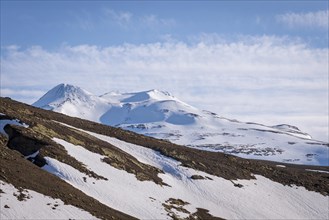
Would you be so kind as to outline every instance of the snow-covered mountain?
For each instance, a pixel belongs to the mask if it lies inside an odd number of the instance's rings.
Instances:
[[[269,160],[290,163],[316,165],[329,165],[328,150],[328,143],[313,140],[309,134],[300,131],[297,127],[285,124],[270,126],[249,122],[242,122],[221,117],[215,113],[198,109],[183,102],[166,92],[155,90],[133,93],[124,93],[112,92],[99,96],[94,95],[76,86],[65,84],[60,84],[52,89],[37,101],[34,106],[101,123],[121,128],[145,135],[160,139],[164,139],[174,143],[204,150],[224,152],[246,158]]]

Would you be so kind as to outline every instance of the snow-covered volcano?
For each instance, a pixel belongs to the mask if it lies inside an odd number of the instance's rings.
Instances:
[[[242,122],[225,118],[211,112],[198,109],[183,102],[166,92],[155,90],[133,93],[126,93],[110,92],[100,96],[96,96],[76,86],[65,84],[60,84],[52,89],[37,101],[34,106],[101,123],[122,128],[131,131],[160,139],[164,139],[179,144],[204,150],[224,152],[246,158],[260,159],[299,164],[328,165],[328,143],[313,140],[310,135],[301,131],[296,127],[284,124],[272,126],[266,126],[258,123]]]

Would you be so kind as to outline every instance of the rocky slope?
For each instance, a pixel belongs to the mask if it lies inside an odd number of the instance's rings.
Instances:
[[[325,166],[316,166],[296,165],[265,161],[245,159],[217,152],[205,151],[177,145],[164,140],[160,140],[117,128],[37,108],[5,98],[0,98],[0,153],[1,219],[15,219],[27,217],[35,218],[47,216],[58,216],[73,217],[68,213],[74,213],[82,218],[117,219],[139,218],[146,219],[177,219],[254,218],[281,218],[292,219],[311,218],[328,219],[329,183],[329,168]],[[32,204],[40,204],[31,211]]]

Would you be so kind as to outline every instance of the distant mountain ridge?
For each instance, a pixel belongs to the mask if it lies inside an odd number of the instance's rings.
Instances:
[[[200,110],[181,101],[167,92],[154,90],[132,93],[111,92],[98,96],[76,86],[67,84],[60,84],[52,89],[32,105],[37,107],[58,112],[72,116],[102,123],[160,139],[165,139],[174,143],[204,150],[223,152],[246,158],[268,160],[291,163],[317,165],[329,165],[328,158],[328,143],[313,140],[309,134],[301,131],[295,126],[285,124],[269,126],[251,122],[246,123],[221,117],[214,113],[204,110]]]

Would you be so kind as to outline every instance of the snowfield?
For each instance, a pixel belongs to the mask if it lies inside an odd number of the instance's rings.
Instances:
[[[118,127],[155,138],[168,140],[174,143],[204,150],[223,152],[245,158],[267,160],[288,163],[329,166],[329,143],[313,140],[310,135],[293,126],[284,124],[271,126],[248,122],[241,122],[221,117],[214,113],[198,109],[183,102],[166,92],[155,90],[133,93],[107,93],[101,96],[96,96],[78,87],[65,84],[60,84],[48,92],[36,102],[34,106],[105,124]]]
[[[42,168],[59,177],[88,195],[113,208],[136,217],[144,219],[169,219],[173,213],[180,217],[187,217],[189,214],[172,208],[168,211],[164,206],[170,204],[170,200],[179,199],[187,203],[175,207],[180,207],[192,214],[199,208],[207,209],[211,215],[229,219],[328,219],[329,197],[307,190],[303,187],[287,186],[274,182],[262,176],[256,175],[254,180],[241,180],[231,181],[186,167],[180,166],[180,162],[162,155],[151,149],[125,142],[114,138],[85,131],[78,129],[95,137],[107,142],[137,158],[141,162],[162,169],[164,173],[159,175],[168,186],[158,185],[151,181],[138,181],[134,175],[123,170],[119,170],[102,161],[103,156],[89,151],[82,147],[57,138],[52,139],[64,147],[68,153],[94,172],[109,179],[107,180],[98,180],[88,176],[68,165],[51,158],[46,158],[48,164]],[[192,179],[191,175],[200,175],[208,178],[199,180]],[[237,187],[233,184],[241,184],[242,188]]]
[[[26,219],[32,219],[34,220],[38,219],[42,220],[47,219],[98,219],[89,213],[85,211],[70,205],[64,205],[63,201],[49,197],[31,190],[22,189],[20,190],[16,188],[12,185],[2,181],[0,181],[0,184],[2,192],[0,194],[1,207],[0,218],[1,220]]]

